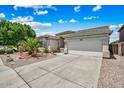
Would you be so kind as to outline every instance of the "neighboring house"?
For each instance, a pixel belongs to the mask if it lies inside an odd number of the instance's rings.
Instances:
[[[99,53],[97,52],[103,53],[103,57],[109,57],[109,49],[108,51],[109,45],[109,36],[110,36],[112,32],[109,28],[108,26],[103,26],[105,27],[100,27],[89,29],[83,30],[67,33],[63,32],[66,34],[56,34],[56,36],[53,36],[57,38],[57,41],[59,41],[58,45],[58,49],[61,48],[60,43],[63,43],[64,41],[64,46],[61,47],[64,47],[66,52],[71,53],[79,53],[79,54],[83,52],[84,51],[91,52],[95,52]]]
[[[119,29],[118,33],[119,31],[119,42],[124,42],[124,25]]]
[[[121,55],[119,56],[124,55],[124,25],[121,25],[123,26],[119,29],[118,33],[119,31],[119,37],[118,50],[118,54]]]
[[[42,43],[43,47],[47,49],[49,50],[47,51],[57,51],[59,47],[58,48],[59,42],[59,38],[58,38],[54,36],[48,35],[43,35],[45,36],[40,36],[38,37]]]
[[[66,32],[62,32],[55,35],[57,36],[47,35],[40,36],[37,38],[39,38],[41,42],[42,40],[43,47],[49,50],[50,51],[60,51],[60,48],[64,48],[64,44],[65,46],[64,41],[63,35],[74,33],[74,31],[64,31]]]

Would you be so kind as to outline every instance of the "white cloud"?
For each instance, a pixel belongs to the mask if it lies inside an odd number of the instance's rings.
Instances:
[[[4,13],[0,13],[0,19],[1,19],[5,18],[5,14]]]
[[[13,22],[17,22],[18,23],[30,25],[34,30],[39,31],[41,31],[49,28],[53,25],[50,23],[44,23],[33,21],[33,17],[31,16],[27,16],[23,17],[19,16],[19,17],[14,18],[11,20],[9,21]]]
[[[34,12],[34,15],[43,15],[48,14],[48,11],[46,10],[42,11],[38,11]]]
[[[43,30],[51,27],[53,25],[51,23],[47,23],[35,22],[27,22],[26,24],[30,25],[33,29],[41,31],[39,30]]]
[[[119,40],[119,33],[117,31],[113,31],[113,32],[110,37],[110,42],[112,42],[118,40]]]
[[[39,32],[38,35],[51,35],[55,36],[56,33],[57,35],[57,32],[52,32],[48,31],[50,32]]]
[[[100,17],[98,16],[90,16],[82,18],[85,20],[89,20],[98,19]]]
[[[80,6],[75,6],[74,9],[75,12],[80,12]]]
[[[66,22],[62,19],[61,18],[58,22],[62,24],[63,23],[64,23]]]
[[[76,23],[78,21],[72,18],[69,22],[72,23]]]
[[[42,6],[38,5],[16,5],[13,7],[16,11],[18,8],[24,7],[22,8],[32,8],[37,10],[38,9],[42,8]]]
[[[51,5],[16,5],[12,8],[14,8],[14,10],[18,10],[17,9],[22,7],[25,8],[32,8],[36,10],[43,9],[51,9],[56,11],[57,9],[57,8]]]
[[[98,11],[98,10],[102,9],[102,6],[100,5],[95,6],[92,10],[94,12]]]
[[[120,28],[123,24],[119,24],[117,25],[111,25],[108,27],[112,30],[115,30]]]
[[[42,9],[51,9],[55,11],[58,9],[54,6],[52,5],[45,5],[47,6],[42,6]]]
[[[15,16],[15,14],[11,13],[11,16]]]
[[[110,30],[113,30],[113,32],[110,37],[110,42],[112,42],[118,40],[119,40],[119,34],[118,29],[122,27],[123,24],[118,24],[116,25],[111,25],[109,26]]]
[[[112,30],[118,28],[118,25],[111,25],[108,27]]]
[[[19,16],[15,18],[14,17],[11,21],[10,19],[11,22],[16,22],[20,23],[29,22],[33,21],[33,17],[32,16],[28,16],[22,17],[23,16]]]
[[[76,20],[72,18],[72,19],[69,20],[69,21],[61,19],[58,21],[60,24],[66,23],[70,23],[68,22],[72,23],[76,23],[78,21]]]

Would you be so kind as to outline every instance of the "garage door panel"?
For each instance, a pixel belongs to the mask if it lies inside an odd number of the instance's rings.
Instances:
[[[89,39],[91,40],[86,39],[84,40],[69,40],[68,43],[68,49],[70,50],[83,51],[88,51],[101,52],[102,50],[102,41],[100,40],[93,40]]]

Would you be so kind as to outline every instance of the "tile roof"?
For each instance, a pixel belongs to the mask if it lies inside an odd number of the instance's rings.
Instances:
[[[103,27],[99,27],[88,29],[76,31],[68,31],[62,32],[62,34],[60,33],[59,32],[56,36],[48,35],[39,36],[38,38],[45,38],[58,39],[61,37],[65,37],[64,38],[68,37],[72,37],[85,36],[90,36],[95,35],[106,34],[110,35],[112,33],[112,29],[111,31],[108,26],[101,26]],[[65,34],[63,34],[63,33],[64,33]],[[70,33],[70,34],[69,35],[69,33]]]
[[[104,26],[102,27],[98,27],[89,29],[81,30],[80,30],[75,33],[69,34],[64,36],[64,37],[68,37],[81,36],[85,36],[94,35],[105,34],[109,34],[109,36],[112,32],[112,30],[110,30],[108,26]]]
[[[74,33],[75,33],[75,31],[69,30],[67,31],[61,32],[56,34],[56,36],[69,34]]]

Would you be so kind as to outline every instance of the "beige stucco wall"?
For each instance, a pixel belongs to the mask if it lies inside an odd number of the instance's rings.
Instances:
[[[120,34],[119,38],[121,42],[124,41],[124,30],[123,28],[120,32]]]
[[[96,45],[90,44],[92,45],[89,44],[85,45],[82,46],[83,45],[80,45],[77,43],[75,43],[77,47],[78,52],[80,47],[81,46],[81,47],[85,46],[84,47],[88,49],[88,47],[91,48],[93,47],[91,46],[95,46],[93,48],[97,48],[95,49],[90,49],[89,48],[89,52],[90,50],[94,50],[95,53],[95,50],[97,51],[96,52],[100,52],[100,48],[102,53],[103,53],[103,57],[109,57],[110,56],[109,49],[109,35],[107,34],[104,34],[100,35],[95,35],[89,36],[75,37],[66,38],[65,41],[66,43],[67,41],[67,46],[66,50],[68,48],[69,51],[69,45],[68,47],[69,42],[75,41],[76,42],[80,42],[75,40],[80,40],[78,39],[86,40],[84,41],[86,42],[81,44],[89,43],[87,42],[91,43],[93,40],[94,44],[96,44]],[[99,41],[98,43],[96,42]],[[99,44],[101,45],[98,45]],[[98,51],[97,49],[98,48]]]
[[[58,50],[59,42],[58,44],[59,41],[55,39],[50,39],[48,47],[49,51],[57,51]]]
[[[118,42],[118,55],[123,56],[124,54],[124,42],[120,42],[119,44]]]
[[[103,44],[103,57],[108,58],[110,57],[109,46],[109,37],[106,37],[106,38],[102,40]]]

